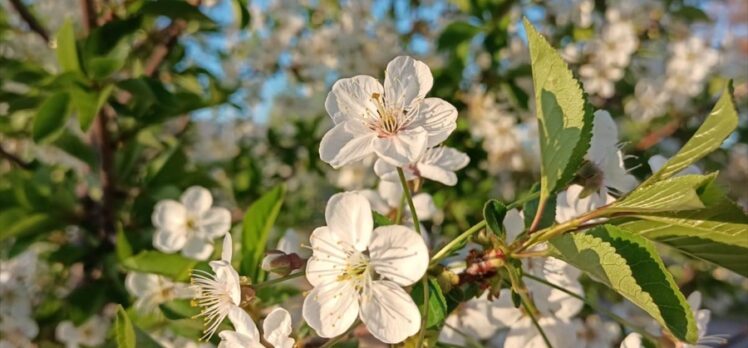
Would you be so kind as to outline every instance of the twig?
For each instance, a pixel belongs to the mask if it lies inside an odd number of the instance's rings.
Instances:
[[[147,76],[152,76],[170,53],[171,49],[175,46],[181,33],[186,29],[187,23],[183,20],[176,20],[162,31],[162,39],[154,48],[151,55],[147,58],[143,72]]]
[[[6,159],[13,164],[14,164],[19,167],[27,170],[31,169],[31,165],[28,163],[22,160],[18,157],[6,151],[0,145],[0,157],[2,157]]]
[[[636,149],[641,150],[646,150],[659,143],[662,139],[671,135],[676,132],[679,128],[680,124],[680,120],[676,117],[664,126],[648,134],[637,143]]]
[[[272,285],[286,281],[292,279],[297,278],[304,275],[306,273],[302,270],[279,278],[273,279],[259,283],[253,285],[253,287],[257,289],[260,288],[267,286]]]
[[[33,32],[37,33],[44,41],[48,43],[50,39],[47,31],[40,23],[36,18],[20,0],[10,0],[11,4],[16,11]]]
[[[94,29],[97,25],[97,19],[96,10],[94,5],[93,0],[81,0],[81,5],[83,21],[83,27],[87,35],[92,29]]]

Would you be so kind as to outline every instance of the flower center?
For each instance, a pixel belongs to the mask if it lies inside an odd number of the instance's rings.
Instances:
[[[410,113],[406,110],[386,105],[383,95],[379,93],[373,93],[371,98],[376,107],[376,114],[369,114],[365,117],[367,127],[377,132],[380,138],[385,138],[397,134],[399,130],[403,129],[409,125],[411,120]]]
[[[368,257],[358,252],[351,256],[343,271],[338,275],[337,280],[340,281],[353,281],[357,283],[364,281],[366,276],[370,273],[370,265]]]
[[[188,230],[196,230],[197,228],[197,222],[195,218],[191,216],[189,217],[187,217],[186,224]]]

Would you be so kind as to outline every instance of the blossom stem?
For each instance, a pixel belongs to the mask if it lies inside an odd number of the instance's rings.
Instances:
[[[513,292],[519,295],[522,305],[525,309],[526,312],[541,335],[545,343],[548,348],[553,348],[553,347],[544,331],[537,320],[536,316],[539,312],[534,304],[533,299],[529,296],[529,292],[520,275],[520,273],[513,265],[507,265],[506,270],[509,277],[512,289]]]
[[[481,230],[486,226],[486,220],[482,220],[461,234],[456,238],[440,249],[431,259],[431,265],[436,264],[444,258],[449,255],[468,238],[473,234]]]
[[[563,287],[536,276],[529,274],[525,274],[522,276],[536,281],[550,287],[554,288],[582,301],[596,312],[604,314],[613,320],[650,340],[652,342],[657,342],[658,340],[655,336],[648,332],[644,329],[633,324],[604,307],[600,306],[584,296],[579,295]]]
[[[420,224],[412,197],[411,191],[402,169],[398,167],[397,170],[403,190],[405,199],[406,199],[409,206],[415,230],[421,236]],[[426,325],[428,321],[429,301],[429,288],[428,273],[422,279],[424,307],[422,317],[421,328],[419,332],[418,343],[415,347],[421,347],[425,336]]]
[[[252,285],[255,289],[279,283],[292,279],[297,278],[304,275],[305,272],[302,270],[303,271],[296,272],[279,278],[273,279],[263,282]]]

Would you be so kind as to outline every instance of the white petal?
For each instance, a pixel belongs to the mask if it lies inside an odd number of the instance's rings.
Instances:
[[[418,114],[413,125],[422,127],[428,132],[428,147],[433,147],[443,142],[456,128],[456,121],[458,113],[455,107],[449,103],[439,98],[427,98],[419,105]]]
[[[506,214],[503,221],[503,225],[505,229],[506,233],[506,241],[510,243],[514,241],[519,234],[524,231],[525,227],[523,214],[519,210],[515,209],[510,209]]]
[[[197,260],[207,260],[213,252],[214,248],[211,242],[201,238],[196,237],[188,238],[183,248],[181,253],[186,257],[191,258]]]
[[[157,203],[152,214],[152,222],[155,227],[159,229],[170,230],[177,230],[184,229],[186,225],[187,215],[184,205],[174,200],[162,200]]]
[[[303,308],[303,316],[308,325],[313,328],[318,335],[322,337],[329,338],[341,335],[353,324],[357,317],[359,312],[358,295],[356,291],[349,282],[332,282],[314,288],[307,296],[304,301]]]
[[[430,163],[449,170],[452,171],[456,171],[461,169],[468,165],[471,159],[464,153],[460,151],[453,148],[447,147],[438,147],[430,149],[432,151],[438,151],[438,156],[434,158]]]
[[[78,342],[80,337],[78,332],[74,324],[70,321],[61,321],[55,329],[55,338],[59,341],[63,343],[69,343]]]
[[[234,327],[236,332],[245,336],[251,340],[251,342],[255,342],[259,343],[260,339],[260,335],[258,329],[256,325],[250,316],[245,311],[245,310],[238,306],[233,306],[228,313],[228,317]]]
[[[292,332],[292,322],[290,314],[284,308],[276,308],[266,317],[263,323],[263,336],[267,342],[271,343],[275,348],[289,348],[293,347],[294,340],[289,338]]]
[[[197,215],[207,211],[211,206],[213,202],[212,196],[208,190],[202,187],[198,186],[192,186],[187,189],[182,195],[180,199],[182,203],[185,207],[187,211]]]
[[[392,181],[380,181],[377,190],[379,194],[387,203],[390,207],[395,208],[399,207],[404,193],[401,185],[399,180],[394,182]]]
[[[439,182],[445,185],[449,186],[453,186],[458,182],[457,177],[455,173],[442,167],[434,165],[422,163],[417,164],[419,174],[424,178]]]
[[[701,293],[698,291],[694,291],[687,297],[687,301],[693,312],[695,312],[699,309],[701,305],[702,297]]]
[[[413,196],[413,201],[419,220],[424,221],[431,220],[438,211],[438,209],[435,204],[431,195],[427,193],[420,193]],[[408,215],[410,210],[406,203]]]
[[[326,208],[325,215],[328,228],[342,240],[348,243],[359,251],[365,250],[371,238],[371,232],[373,228],[373,220],[371,207],[368,200],[361,194],[354,192],[345,192],[333,195],[329,200]]]
[[[231,227],[231,214],[227,209],[220,207],[214,207],[216,208],[211,208],[200,215],[199,222],[199,228],[201,235],[206,239],[213,239],[222,236],[228,232]]]
[[[398,343],[417,333],[420,328],[421,314],[410,296],[399,286],[392,282],[383,280],[373,282],[368,290],[368,296],[363,296],[361,306],[361,319],[371,334],[382,342],[391,344]]]
[[[233,242],[232,237],[230,233],[227,233],[224,238],[222,246],[221,256],[221,260],[225,261],[230,264],[231,264],[232,260],[233,250]]]
[[[367,198],[373,210],[380,214],[385,215],[389,214],[392,209],[389,204],[385,201],[377,191],[371,190],[362,190],[358,192],[362,195]]]
[[[522,318],[523,314],[519,309],[515,308],[511,296],[512,298],[511,290],[507,289],[501,289],[499,298],[493,302],[491,307],[489,309],[490,317],[505,327],[512,327]]]
[[[383,138],[374,138],[373,143],[373,149],[380,158],[397,167],[403,167],[417,160],[424,152],[426,148],[428,137],[427,132],[421,127],[414,128],[400,131],[395,135]]]
[[[183,248],[187,241],[187,232],[183,228],[178,230],[157,230],[153,237],[153,244],[155,248],[163,252],[170,253],[175,252]]]
[[[166,282],[171,282],[166,279],[158,279],[161,277],[155,274],[135,272],[129,272],[126,277],[125,282],[126,289],[133,295],[137,297],[143,297],[155,291],[159,291],[163,287],[162,284]]]
[[[411,285],[420,279],[424,274],[428,266],[429,260],[428,250],[421,236],[411,229],[404,226],[392,225],[375,228],[369,248],[370,262],[376,272],[383,277],[403,286]]]
[[[422,62],[406,56],[398,56],[388,63],[385,73],[384,92],[385,90],[385,100],[388,107],[403,109],[410,107],[416,101],[424,98],[433,85],[433,77],[427,65]]]
[[[305,271],[307,279],[312,286],[319,286],[323,284],[335,282],[337,278],[342,271],[340,264],[347,260],[347,256],[338,244],[341,239],[326,226],[315,229],[310,236],[310,240],[313,251],[313,255],[307,262]]]
[[[637,333],[630,333],[630,334],[625,337],[625,338],[621,343],[620,348],[640,348],[644,347],[643,344],[641,335]]]
[[[320,143],[319,151],[321,159],[337,169],[344,165],[360,160],[364,158],[373,152],[373,142],[377,135],[373,132],[360,133],[355,125],[348,125],[351,123],[357,123],[358,121],[341,122],[335,126],[324,135]]]
[[[399,178],[397,171],[397,167],[381,159],[377,159],[374,165],[374,170],[378,177],[383,180],[397,182]],[[412,179],[413,177],[412,171],[405,169],[406,179]],[[410,178],[406,177],[410,174]]]
[[[561,320],[550,317],[543,317],[538,320],[541,327],[554,347],[580,347],[577,336],[577,326],[582,323],[575,323]],[[511,327],[504,345],[508,347],[537,348],[545,348],[546,346],[542,337],[534,325],[529,317],[525,317],[516,324]]]
[[[216,282],[220,283],[228,292],[234,305],[239,306],[241,299],[240,278],[237,271],[226,261],[221,260],[219,261],[211,261],[209,264],[216,276]]]
[[[377,115],[377,106],[373,101],[373,95],[376,93],[383,95],[383,87],[376,79],[370,76],[360,75],[349,78],[340,79],[334,84],[325,101],[325,107],[328,113],[336,124],[349,120],[360,120],[367,115]]]
[[[221,342],[219,343],[218,348],[258,348],[259,342],[254,345],[251,338],[247,336],[234,331],[224,330],[219,333],[219,337],[221,338]]]
[[[648,163],[652,172],[654,173],[660,170],[668,160],[667,158],[663,156],[658,154],[653,156],[648,159]],[[632,336],[633,335],[628,335],[627,338]]]

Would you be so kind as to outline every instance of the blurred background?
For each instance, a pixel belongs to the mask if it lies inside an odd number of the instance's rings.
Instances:
[[[718,150],[699,163],[701,172],[719,171],[719,179],[736,201],[748,211],[748,3],[744,1],[633,0],[629,1],[581,0],[528,1],[494,0],[291,1],[213,0],[1,0],[0,25],[0,256],[5,274],[29,274],[27,290],[38,331],[20,328],[6,315],[0,323],[3,343],[12,346],[59,346],[54,329],[66,319],[80,325],[93,315],[107,316],[107,303],[130,303],[116,241],[125,237],[131,254],[151,248],[151,212],[157,200],[176,197],[191,184],[210,188],[217,204],[231,209],[235,222],[241,221],[246,207],[280,183],[286,186],[285,200],[270,242],[274,244],[288,231],[303,237],[323,222],[324,204],[330,195],[341,190],[377,189],[372,159],[336,171],[318,159],[319,140],[332,123],[323,106],[328,90],[336,79],[362,74],[383,78],[384,66],[396,55],[410,55],[428,63],[436,79],[430,96],[443,98],[459,108],[458,128],[446,144],[469,154],[471,161],[454,188],[427,182],[422,190],[432,195],[434,205],[426,225],[435,246],[478,221],[486,198],[513,201],[539,178],[538,149],[528,52],[521,17],[529,18],[568,61],[596,109],[607,109],[616,120],[627,167],[640,179],[652,173],[648,161],[654,155],[671,156],[687,141],[710,111],[724,85],[732,78],[740,119],[739,127]],[[663,248],[666,260],[685,294],[698,289],[704,294],[704,306],[712,310],[712,333],[728,333],[730,347],[748,347],[748,279]],[[621,300],[601,286],[587,280],[587,292],[612,305]],[[4,304],[12,291],[0,287]],[[172,342],[182,336],[169,332]]]

